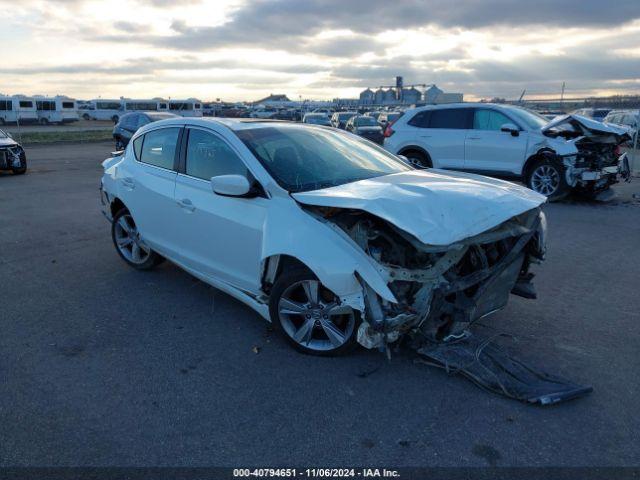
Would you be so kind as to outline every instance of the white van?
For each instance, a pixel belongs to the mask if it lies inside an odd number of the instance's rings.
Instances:
[[[8,123],[36,123],[38,119],[36,109],[35,102],[33,98],[20,95],[14,96],[0,96],[0,125]]]
[[[169,106],[168,101],[160,98],[146,99],[132,99],[124,98],[123,101],[123,107],[124,111],[128,112],[133,111],[154,111],[165,112],[169,110]]]
[[[174,114],[179,115],[183,117],[203,117],[202,104],[200,100],[194,98],[190,98],[185,100],[169,100],[169,111]]]
[[[86,120],[110,120],[117,124],[120,117],[124,112],[124,108],[122,99],[93,99],[88,102],[87,108],[83,109],[82,117]]]
[[[52,98],[42,97],[34,97],[35,101],[38,119],[39,123],[45,125],[51,123],[58,123],[58,124],[75,122],[79,120],[79,116],[75,99],[64,96],[57,96]]]

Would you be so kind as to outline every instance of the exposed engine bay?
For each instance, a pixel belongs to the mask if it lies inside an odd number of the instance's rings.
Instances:
[[[535,291],[531,282],[534,275],[528,271],[531,263],[544,259],[544,244],[545,218],[538,207],[515,217],[489,231],[445,247],[427,245],[393,225],[369,213],[358,210],[312,207],[311,209],[347,233],[375,262],[378,270],[399,302],[392,303],[380,298],[369,286],[364,285],[366,310],[358,335],[358,342],[368,348],[382,348],[406,334],[423,336],[435,341],[444,341],[461,337],[472,322],[505,306],[510,292],[528,298],[535,298]]]
[[[18,168],[22,165],[24,156],[24,151],[21,146],[17,145],[5,146],[0,146],[0,170],[7,170],[15,168]]]

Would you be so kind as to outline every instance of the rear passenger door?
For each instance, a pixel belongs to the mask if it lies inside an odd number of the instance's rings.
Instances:
[[[488,108],[476,108],[473,114],[473,128],[467,132],[465,144],[465,169],[477,171],[520,174],[524,164],[528,141],[528,132],[522,129],[515,135],[509,132],[500,131],[503,124],[512,124],[517,127],[517,123],[501,112]]]
[[[435,168],[445,168],[460,169],[464,167],[464,147],[466,134],[471,125],[473,108],[440,108],[424,111],[429,112],[426,117],[422,119],[422,125],[429,125],[418,129],[417,136],[417,143],[427,151]]]
[[[176,247],[171,240],[171,227],[166,220],[168,213],[175,208],[174,195],[179,140],[182,130],[180,126],[153,130],[135,139],[133,143],[135,159],[130,162],[124,162],[118,173],[121,198],[130,211],[144,241],[161,254],[170,255],[175,251]]]
[[[176,181],[175,198],[176,220],[173,226],[181,248],[182,261],[187,266],[205,275],[224,281],[244,290],[257,293],[259,289],[262,234],[268,199],[262,197],[244,198],[224,196],[212,192],[211,177],[223,175],[242,175],[253,181],[252,175],[236,150],[219,134],[207,129],[192,127],[186,130],[185,137],[184,162]]]

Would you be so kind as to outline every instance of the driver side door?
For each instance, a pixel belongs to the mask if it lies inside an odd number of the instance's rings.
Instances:
[[[252,180],[252,176],[240,156],[222,136],[208,129],[193,127],[186,130],[175,190],[175,214],[174,230],[181,252],[181,259],[185,265],[207,276],[226,282],[244,290],[255,293],[259,290],[260,274],[260,260],[264,223],[269,199],[261,197],[245,198],[218,195],[212,191],[210,178],[221,175],[243,175]]]

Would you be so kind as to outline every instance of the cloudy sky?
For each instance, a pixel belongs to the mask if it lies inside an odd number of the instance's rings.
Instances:
[[[271,93],[287,93],[292,99],[354,97],[364,88],[392,84],[396,75],[403,75],[406,83],[435,83],[445,91],[465,92],[465,98],[516,97],[526,88],[528,97],[558,96],[563,80],[568,96],[640,93],[640,0],[535,0],[213,0],[0,0],[2,61],[0,68],[0,93],[66,94],[80,98],[105,97],[196,97],[206,100],[254,100]]]

